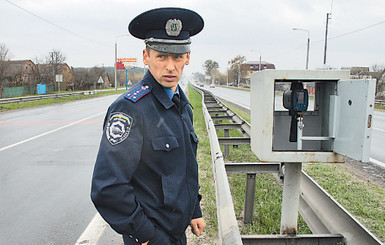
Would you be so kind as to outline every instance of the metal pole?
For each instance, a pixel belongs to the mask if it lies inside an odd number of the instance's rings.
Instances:
[[[331,17],[328,17],[331,15],[331,13],[327,13],[326,23],[325,38],[324,54],[324,64],[323,62],[324,66],[326,64],[326,60],[327,44],[328,28],[328,26],[329,19],[331,19]]]
[[[308,30],[297,28],[293,28],[292,30],[304,31],[308,33],[307,48],[306,63],[306,70],[308,69],[309,55],[310,39],[310,32]]]
[[[115,41],[115,60],[114,65],[115,63],[114,67],[115,85],[115,92],[117,92],[117,38]]]
[[[115,62],[114,60],[115,68],[114,70],[115,74],[115,92],[117,92],[117,40],[119,37],[128,36],[130,35],[128,34],[122,34],[124,35],[120,35],[116,36],[115,43]]]
[[[297,225],[299,206],[300,182],[302,163],[294,162],[289,163],[285,163],[284,168],[284,181],[282,202],[281,223],[281,230],[280,232],[282,235],[291,234],[293,235],[297,233]]]
[[[238,72],[238,83],[237,87],[239,87],[239,83],[241,82],[241,64],[239,61]]]
[[[252,223],[253,219],[254,205],[255,196],[256,180],[256,174],[254,173],[248,173],[247,176],[246,184],[245,203],[244,219],[244,223]]]
[[[297,150],[302,150],[302,142],[303,130],[302,132],[303,126],[303,121],[302,121],[303,119],[301,115],[299,118],[298,116],[297,123]]]
[[[310,40],[310,36],[308,36],[307,47],[307,51],[306,66],[306,71],[308,69],[309,57],[309,52]]]
[[[125,71],[126,69],[126,91],[128,88],[128,70],[126,67]]]
[[[229,70],[227,70],[227,86],[229,86]]]
[[[229,145],[224,145],[224,157],[227,158],[229,157]],[[228,138],[230,136],[229,131],[231,130],[227,129],[224,129],[224,137]]]

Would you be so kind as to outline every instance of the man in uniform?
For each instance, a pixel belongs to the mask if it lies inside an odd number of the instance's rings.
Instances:
[[[193,233],[199,237],[205,226],[200,207],[200,201],[196,155],[198,140],[193,128],[193,116],[190,103],[178,85],[184,66],[189,64],[190,56],[190,37],[200,32],[203,28],[204,22],[200,15],[190,10],[178,8],[160,8],[145,12],[133,19],[129,25],[129,31],[133,36],[145,40],[146,48],[143,52],[143,60],[149,69],[142,80],[129,91],[120,96],[109,108],[105,118],[103,133],[93,175],[91,197],[98,211],[114,230],[121,234],[126,245],[148,244],[153,245],[186,245],[185,231],[189,224]]]

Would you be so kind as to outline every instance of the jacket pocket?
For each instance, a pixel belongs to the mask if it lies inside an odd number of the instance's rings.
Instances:
[[[179,176],[162,176],[162,188],[163,192],[164,204],[167,209],[174,210],[176,207],[177,199],[180,193],[180,187],[182,184],[183,179]]]
[[[174,136],[165,136],[161,137],[151,138],[152,144],[152,146],[155,151],[167,151],[167,152],[179,147],[179,144],[176,137]]]

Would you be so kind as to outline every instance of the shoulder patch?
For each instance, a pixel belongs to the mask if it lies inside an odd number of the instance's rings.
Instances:
[[[132,123],[132,118],[129,116],[121,112],[115,112],[111,114],[110,115],[106,129],[106,136],[108,141],[113,145],[119,144],[120,143],[124,141],[128,136],[130,132]]]
[[[135,87],[127,93],[124,97],[127,99],[131,100],[132,102],[136,102],[140,100],[140,99],[152,91],[148,85],[142,85],[140,86]]]

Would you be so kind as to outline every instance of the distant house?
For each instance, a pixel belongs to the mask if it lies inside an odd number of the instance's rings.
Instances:
[[[244,78],[245,78],[246,84],[248,84],[249,86],[250,82],[251,74],[262,70],[269,69],[275,69],[275,65],[271,63],[269,63],[265,61],[249,61],[241,65],[245,67],[244,71],[245,69],[247,72]]]
[[[271,63],[269,63],[265,61],[249,61],[243,64],[243,65],[247,66],[251,73],[253,73],[260,70],[269,69],[275,69],[275,65]]]
[[[14,60],[12,61],[8,61],[6,62],[7,64],[5,72],[5,76],[7,77],[7,86],[26,86],[34,84],[36,81],[36,65],[30,60]]]
[[[381,98],[385,98],[385,70],[381,71],[375,72],[370,71],[369,67],[344,67],[341,69],[346,70],[350,70],[351,79],[352,78],[357,79],[376,79],[376,97]]]
[[[65,63],[63,64],[58,64],[55,66],[51,64],[38,64],[37,67],[38,67],[42,83],[51,84],[55,84],[56,87],[57,85],[55,75],[59,74],[63,75],[63,81],[60,85],[61,90],[73,90],[74,82],[74,78],[72,69],[68,66],[69,65]]]

